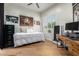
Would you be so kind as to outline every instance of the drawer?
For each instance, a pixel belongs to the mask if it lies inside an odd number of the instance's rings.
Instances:
[[[68,50],[71,55],[73,51],[72,50],[70,46],[68,49]]]
[[[79,50],[77,51],[73,49],[71,48],[73,47],[69,47],[68,50],[70,54],[75,56],[79,56],[79,51],[78,53]]]
[[[12,28],[7,27],[7,28],[4,29],[6,30],[15,30],[11,27]]]
[[[11,33],[13,31],[8,31],[6,32]]]
[[[78,55],[79,53],[79,49],[73,48],[72,47],[73,52],[77,53]]]
[[[76,47],[72,46],[72,50],[78,53],[79,53],[79,47]]]
[[[6,49],[8,47],[13,47],[15,45],[13,44],[5,44]]]
[[[15,45],[13,43],[11,44],[9,43],[6,45],[10,46],[11,45]]]
[[[65,38],[63,37],[59,37],[60,40],[65,41]]]
[[[71,44],[71,40],[70,42],[67,38],[65,42],[67,46],[70,46]]]
[[[10,35],[8,35],[7,38],[12,38],[12,36]]]
[[[69,52],[74,55],[79,55],[79,47],[75,47],[77,46],[73,44],[69,44]]]
[[[73,48],[79,49],[79,45],[76,43],[74,42],[70,44],[74,47]]]
[[[8,40],[8,43],[13,43],[13,41],[9,40],[11,41]]]
[[[13,28],[12,24],[11,26],[9,25],[10,26],[6,26],[6,28]]]
[[[75,56],[79,56],[79,53],[73,50],[72,50],[71,54],[73,54]]]
[[[79,48],[79,44],[78,44],[74,42],[72,42],[73,47],[74,46],[78,46]]]
[[[60,35],[59,39],[63,39],[62,35],[61,37]]]

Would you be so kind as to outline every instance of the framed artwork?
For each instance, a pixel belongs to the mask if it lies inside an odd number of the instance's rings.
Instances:
[[[6,20],[7,22],[18,23],[18,17],[14,16],[6,15]]]
[[[20,15],[20,26],[33,26],[33,17],[31,17]]]
[[[79,21],[79,3],[74,3],[72,4],[73,6],[73,21]]]
[[[40,25],[40,21],[36,21],[36,25]]]

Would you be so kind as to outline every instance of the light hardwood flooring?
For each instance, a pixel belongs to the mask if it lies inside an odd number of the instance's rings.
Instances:
[[[7,56],[5,55],[10,56],[65,56],[69,55],[67,51],[65,49],[61,48],[57,48],[57,46],[53,43],[50,41],[46,41],[44,42],[40,42],[28,45],[25,45],[20,47],[14,48],[9,48],[3,49],[1,50],[0,48],[0,55]]]

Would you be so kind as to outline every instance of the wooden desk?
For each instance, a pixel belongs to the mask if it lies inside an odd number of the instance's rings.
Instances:
[[[68,46],[68,51],[71,55],[78,56],[79,56],[79,40],[73,40],[69,38],[62,35],[57,35],[58,39],[62,41],[64,43],[65,43],[66,46]]]

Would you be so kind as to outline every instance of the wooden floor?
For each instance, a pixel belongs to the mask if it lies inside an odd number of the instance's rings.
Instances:
[[[32,44],[19,47],[15,48],[8,48],[1,50],[0,48],[0,55],[4,55],[4,56],[8,55],[6,56],[67,56],[68,55],[67,51],[62,48],[57,48],[57,46],[53,43],[49,41],[44,41],[46,42],[41,42]]]

